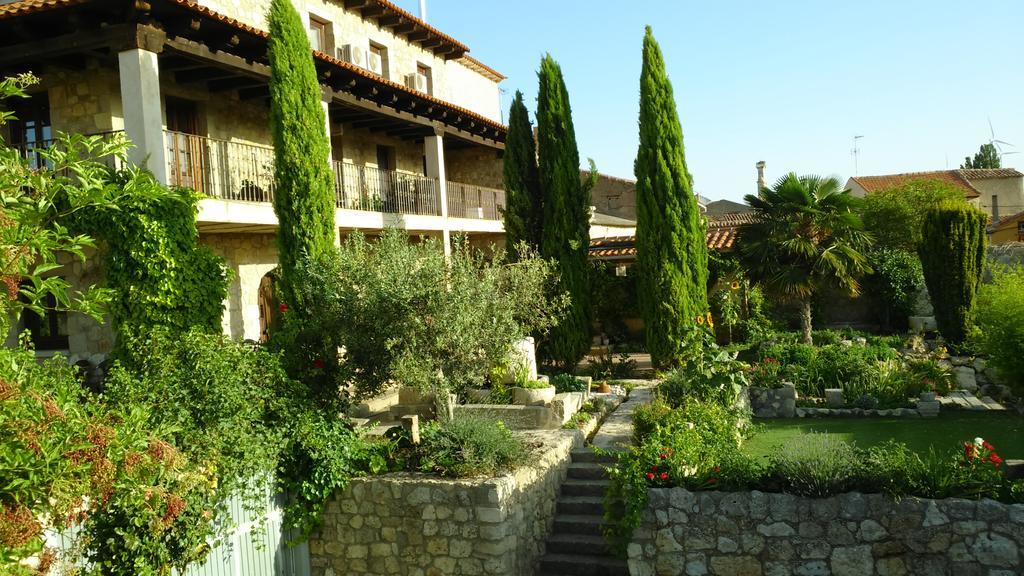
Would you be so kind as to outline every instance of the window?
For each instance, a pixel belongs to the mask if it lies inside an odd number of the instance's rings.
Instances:
[[[390,80],[388,56],[388,50],[385,46],[371,41],[369,44],[369,57],[368,68],[385,78]]]
[[[425,77],[425,88],[426,89],[422,90],[428,94],[433,94],[432,78],[431,68],[423,64],[417,63],[417,74]]]
[[[25,329],[29,331],[37,350],[68,350],[68,316],[66,311],[55,311],[56,301],[52,294],[48,294],[41,304],[46,310],[42,316],[28,309],[23,311],[23,322]]]
[[[331,36],[330,32],[331,26],[329,22],[310,15],[308,32],[311,49],[326,53],[331,53]]]
[[[53,137],[50,121],[50,112],[48,96],[45,92],[26,99],[13,99],[7,103],[17,119],[9,121],[10,141],[13,148],[20,150],[24,156],[28,158],[33,168],[41,168],[46,163],[36,150],[48,148]]]

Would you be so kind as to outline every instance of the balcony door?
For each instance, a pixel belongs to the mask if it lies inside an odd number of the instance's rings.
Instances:
[[[396,168],[396,151],[393,146],[379,145],[377,147],[378,186],[380,199],[383,204],[384,211],[389,212],[397,212],[397,192],[394,171]]]
[[[9,122],[10,130],[10,145],[21,152],[28,160],[31,167],[36,169],[44,167],[46,162],[37,152],[51,146],[53,135],[50,120],[50,109],[47,93],[42,93],[26,99],[11,99],[6,104],[10,106],[15,118]]]
[[[199,192],[205,192],[206,161],[203,140],[200,136],[198,110],[195,102],[167,96],[165,105],[168,135],[168,155],[170,184],[191,188]]]

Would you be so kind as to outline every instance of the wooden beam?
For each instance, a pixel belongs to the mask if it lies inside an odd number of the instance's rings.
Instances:
[[[404,18],[399,15],[389,15],[380,17],[378,20],[378,25],[385,28],[391,28],[403,22]]]
[[[430,36],[430,32],[424,30],[420,30],[415,32],[408,34],[407,39],[411,42],[418,42],[426,39]]]
[[[361,8],[365,6],[370,3],[370,0],[345,0],[344,5],[345,9],[350,10]]]
[[[135,39],[134,34],[137,25],[131,25],[113,25],[99,31],[76,32],[42,40],[37,38],[21,44],[7,45],[0,50],[0,68],[25,63],[35,63],[69,55],[80,54],[85,51],[108,46],[119,51],[124,49]]]
[[[416,29],[417,24],[412,22],[404,22],[392,28],[392,32],[397,35],[401,35],[406,34]]]
[[[244,101],[265,98],[269,98],[269,86],[259,86],[257,87],[247,88],[239,90],[239,98]]]
[[[243,76],[236,76],[231,78],[217,80],[209,82],[207,86],[209,91],[213,93],[234,90],[239,90],[263,86],[267,86],[267,80]]]
[[[360,11],[361,15],[364,19],[368,18],[372,18],[383,14],[385,10],[383,6],[377,5],[364,6]]]
[[[420,44],[423,48],[430,49],[444,44],[443,40],[437,38],[433,38],[420,42]]]
[[[234,78],[238,76],[237,71],[230,70],[218,67],[208,66],[208,67],[187,71],[177,72],[174,76],[179,83],[187,83],[206,82]]]

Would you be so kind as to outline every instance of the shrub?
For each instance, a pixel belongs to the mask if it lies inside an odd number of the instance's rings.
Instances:
[[[924,219],[921,245],[918,250],[926,283],[940,333],[952,345],[961,345],[969,333],[972,324],[975,300],[985,260],[987,215],[975,208],[961,202],[944,204],[928,211]]]
[[[877,317],[885,328],[906,328],[908,317],[913,314],[917,294],[924,285],[924,280],[920,260],[915,252],[892,248],[878,248],[869,253],[872,268],[874,272],[865,279],[866,293],[870,295],[870,301]]]
[[[520,382],[516,383],[515,386],[526,389],[532,389],[534,390],[550,388],[553,384],[551,382],[542,380],[526,380],[528,381]]]
[[[1017,396],[1024,396],[1024,268],[1018,267],[1014,269],[993,269],[993,281],[989,284],[983,284],[979,292],[977,311],[977,322],[980,329],[978,336],[980,347],[989,354],[991,364],[997,368],[1007,383],[1014,387]]]
[[[673,406],[678,406],[691,399],[701,401],[716,402],[723,406],[730,408],[734,406],[742,389],[747,383],[744,370],[745,364],[736,359],[736,353],[730,353],[718,347],[709,331],[702,328],[692,327],[683,339],[679,367],[672,372],[657,389],[657,394]]]
[[[833,495],[850,490],[861,476],[860,454],[853,445],[825,434],[810,433],[790,440],[777,449],[771,457],[771,473],[785,491],[800,495],[818,497]]]
[[[933,391],[941,395],[947,395],[956,385],[955,377],[950,368],[944,366],[935,360],[928,358],[912,358],[907,360],[907,368],[910,374],[911,382],[916,385],[916,394],[911,391],[910,396],[917,396],[922,392]]]
[[[73,369],[61,357],[39,364],[31,350],[0,348],[0,467],[4,479],[0,484],[0,573],[18,575],[37,574],[19,562],[43,550],[42,530],[81,527],[78,543],[83,554],[106,574],[146,574],[169,573],[171,567],[181,568],[206,553],[205,540],[213,533],[208,504],[213,484],[209,472],[168,444],[163,430],[148,427],[149,407],[100,402],[86,397]]]
[[[633,414],[633,441],[634,445],[641,445],[647,437],[651,435],[659,424],[666,422],[669,415],[673,413],[673,408],[667,404],[664,400],[659,397],[655,397],[651,402],[635,407]]]
[[[431,238],[415,243],[403,232],[389,228],[373,243],[357,233],[349,237],[334,256],[312,266],[300,266],[301,273],[295,287],[306,307],[288,310],[274,345],[286,351],[285,360],[289,373],[330,395],[353,383],[358,396],[372,396],[396,382],[430,391],[441,389],[452,393],[480,387],[495,366],[506,365],[514,344],[531,333],[552,326],[565,303],[565,297],[547,298],[546,294],[553,270],[547,262],[520,251],[520,261],[508,265],[499,251],[492,261],[459,240],[447,261],[439,242]],[[340,359],[337,350],[345,349]]]
[[[525,444],[510,431],[502,422],[472,417],[457,417],[443,424],[427,423],[421,430],[421,444],[418,451],[420,458],[420,471],[434,472],[444,476],[461,477],[483,475],[493,475],[503,470],[511,469],[524,463],[528,452]]]
[[[586,370],[593,378],[602,380],[631,378],[634,374],[638,363],[626,353],[619,354],[617,362],[611,353],[601,356],[591,357],[590,362]]]
[[[887,190],[873,192],[862,199],[861,210],[865,229],[872,234],[877,246],[911,252],[916,251],[921,241],[923,221],[927,210],[947,202],[951,202],[966,205],[962,190],[944,181],[920,179],[910,181]]]
[[[585,391],[587,387],[587,382],[572,375],[563,373],[553,376],[550,380],[551,385],[555,387],[557,393],[576,392],[581,392]]]

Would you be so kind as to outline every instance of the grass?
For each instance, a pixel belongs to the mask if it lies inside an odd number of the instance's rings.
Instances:
[[[760,421],[760,431],[743,445],[744,452],[759,459],[767,457],[774,448],[797,436],[811,432],[826,433],[844,440],[853,442],[859,447],[865,448],[893,439],[903,442],[912,450],[919,453],[927,453],[930,446],[943,450],[957,446],[962,442],[981,436],[995,445],[1000,455],[1006,459],[1024,459],[1024,417],[1007,414],[977,413],[944,414],[935,419],[879,418],[823,419],[781,419]]]

